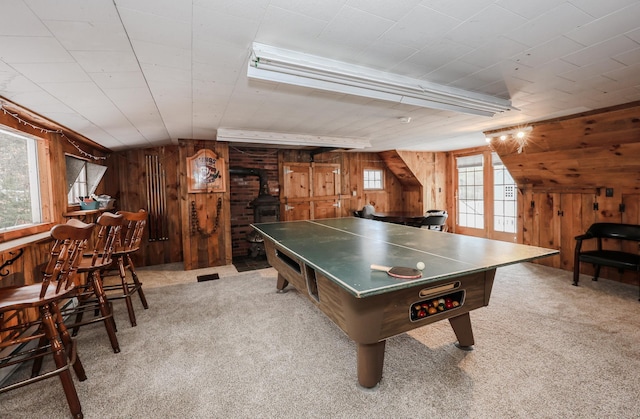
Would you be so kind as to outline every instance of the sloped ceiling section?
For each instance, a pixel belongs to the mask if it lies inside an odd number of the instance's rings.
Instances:
[[[604,188],[640,192],[640,106],[640,102],[628,107],[617,107],[602,113],[587,113],[573,117],[556,119],[536,124],[525,139],[522,151],[518,153],[519,143],[513,138],[509,138],[505,141],[493,138],[492,145],[511,174],[521,188],[537,191],[568,191],[604,194]]]

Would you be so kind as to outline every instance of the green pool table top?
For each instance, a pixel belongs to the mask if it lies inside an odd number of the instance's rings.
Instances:
[[[485,271],[512,264],[529,261],[559,253],[557,250],[424,229],[353,217],[327,219],[252,224],[260,234],[268,237],[284,249],[337,283],[357,298],[362,298],[477,272]],[[426,264],[419,279],[400,279],[389,276],[386,272],[371,270],[371,265],[402,266],[415,268],[418,261]]]

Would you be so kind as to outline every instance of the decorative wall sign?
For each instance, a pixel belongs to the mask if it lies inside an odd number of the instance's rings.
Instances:
[[[207,149],[201,149],[193,156],[187,158],[188,184],[188,193],[225,192],[225,184],[223,177],[225,170],[224,160],[219,158],[213,150]]]

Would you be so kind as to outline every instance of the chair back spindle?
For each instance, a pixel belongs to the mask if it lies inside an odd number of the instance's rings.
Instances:
[[[45,298],[49,286],[55,284],[56,290],[56,294],[61,292],[62,290],[66,291],[75,286],[74,279],[83,252],[92,234],[95,224],[86,224],[76,220],[71,220],[67,224],[55,225],[51,231],[51,234],[55,241],[52,246],[50,259],[43,274],[43,280],[39,298]]]

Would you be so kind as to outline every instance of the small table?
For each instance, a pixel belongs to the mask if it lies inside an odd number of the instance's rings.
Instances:
[[[62,214],[64,218],[76,218],[84,222],[88,219],[92,222],[96,219],[96,215],[102,214],[107,209],[95,209],[93,210],[79,210],[67,212]]]
[[[425,214],[419,214],[408,212],[377,212],[372,214],[374,220],[392,223],[397,224],[408,225],[416,227],[420,227],[422,223],[425,218]]]
[[[264,223],[251,225],[263,236],[268,261],[278,272],[277,289],[282,291],[290,283],[313,303],[357,344],[357,369],[358,383],[365,388],[376,387],[382,377],[386,339],[428,324],[447,319],[455,332],[459,348],[471,349],[474,341],[469,312],[478,308],[488,305],[495,273],[498,267],[558,254],[556,250],[455,234],[443,234],[439,232],[354,217],[317,220]],[[384,272],[370,270],[371,264],[415,267],[418,261],[426,263],[421,278],[408,280],[390,277]],[[429,315],[428,308],[435,301],[443,300],[444,307]]]

